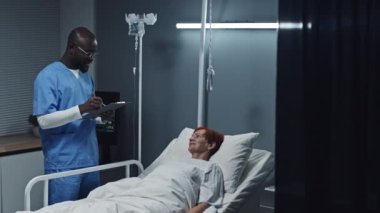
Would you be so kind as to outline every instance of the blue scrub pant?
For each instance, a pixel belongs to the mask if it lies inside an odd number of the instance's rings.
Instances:
[[[71,200],[76,200],[81,199],[87,197],[88,193],[92,190],[100,185],[100,180],[98,172],[88,173],[84,174],[65,177],[61,178],[53,179],[49,181],[49,197],[48,201],[49,205],[60,202]],[[60,169],[61,170],[45,170],[46,175],[47,174],[65,171],[70,170],[68,169],[64,170]]]

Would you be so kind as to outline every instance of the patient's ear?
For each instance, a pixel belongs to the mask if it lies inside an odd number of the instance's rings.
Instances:
[[[213,150],[216,146],[216,142],[212,142],[208,143],[208,150]]]

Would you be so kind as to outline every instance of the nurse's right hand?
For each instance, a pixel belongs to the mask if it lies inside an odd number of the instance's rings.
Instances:
[[[93,96],[84,103],[79,105],[79,109],[81,114],[86,113],[96,112],[98,110],[102,107],[103,103],[102,99],[101,97]]]

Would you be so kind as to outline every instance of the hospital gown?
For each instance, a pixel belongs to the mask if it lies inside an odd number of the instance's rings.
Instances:
[[[221,169],[215,164],[204,160],[188,159],[175,160],[171,159],[167,159],[144,178],[137,177],[124,179],[104,185],[92,191],[87,198],[77,201],[68,201],[43,208],[37,212],[41,213],[50,212],[91,212],[98,213],[117,212],[146,213],[150,212],[169,213],[183,213],[188,212],[190,208],[200,203],[208,203],[210,206],[218,208],[222,205],[223,193],[223,177]]]

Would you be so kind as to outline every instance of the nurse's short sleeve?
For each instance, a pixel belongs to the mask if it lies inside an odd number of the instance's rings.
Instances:
[[[37,77],[35,80],[34,85],[33,111],[34,116],[35,115],[42,115],[50,113],[57,111],[58,104],[57,101],[57,96],[58,96],[56,87],[55,82],[56,84],[56,80],[54,75],[50,75],[50,72],[41,72]]]
[[[200,193],[198,203],[206,203],[210,205],[211,206],[219,207],[222,205],[223,197],[223,175],[221,169],[215,164],[211,164],[208,171],[205,172],[203,181],[200,189]]]

